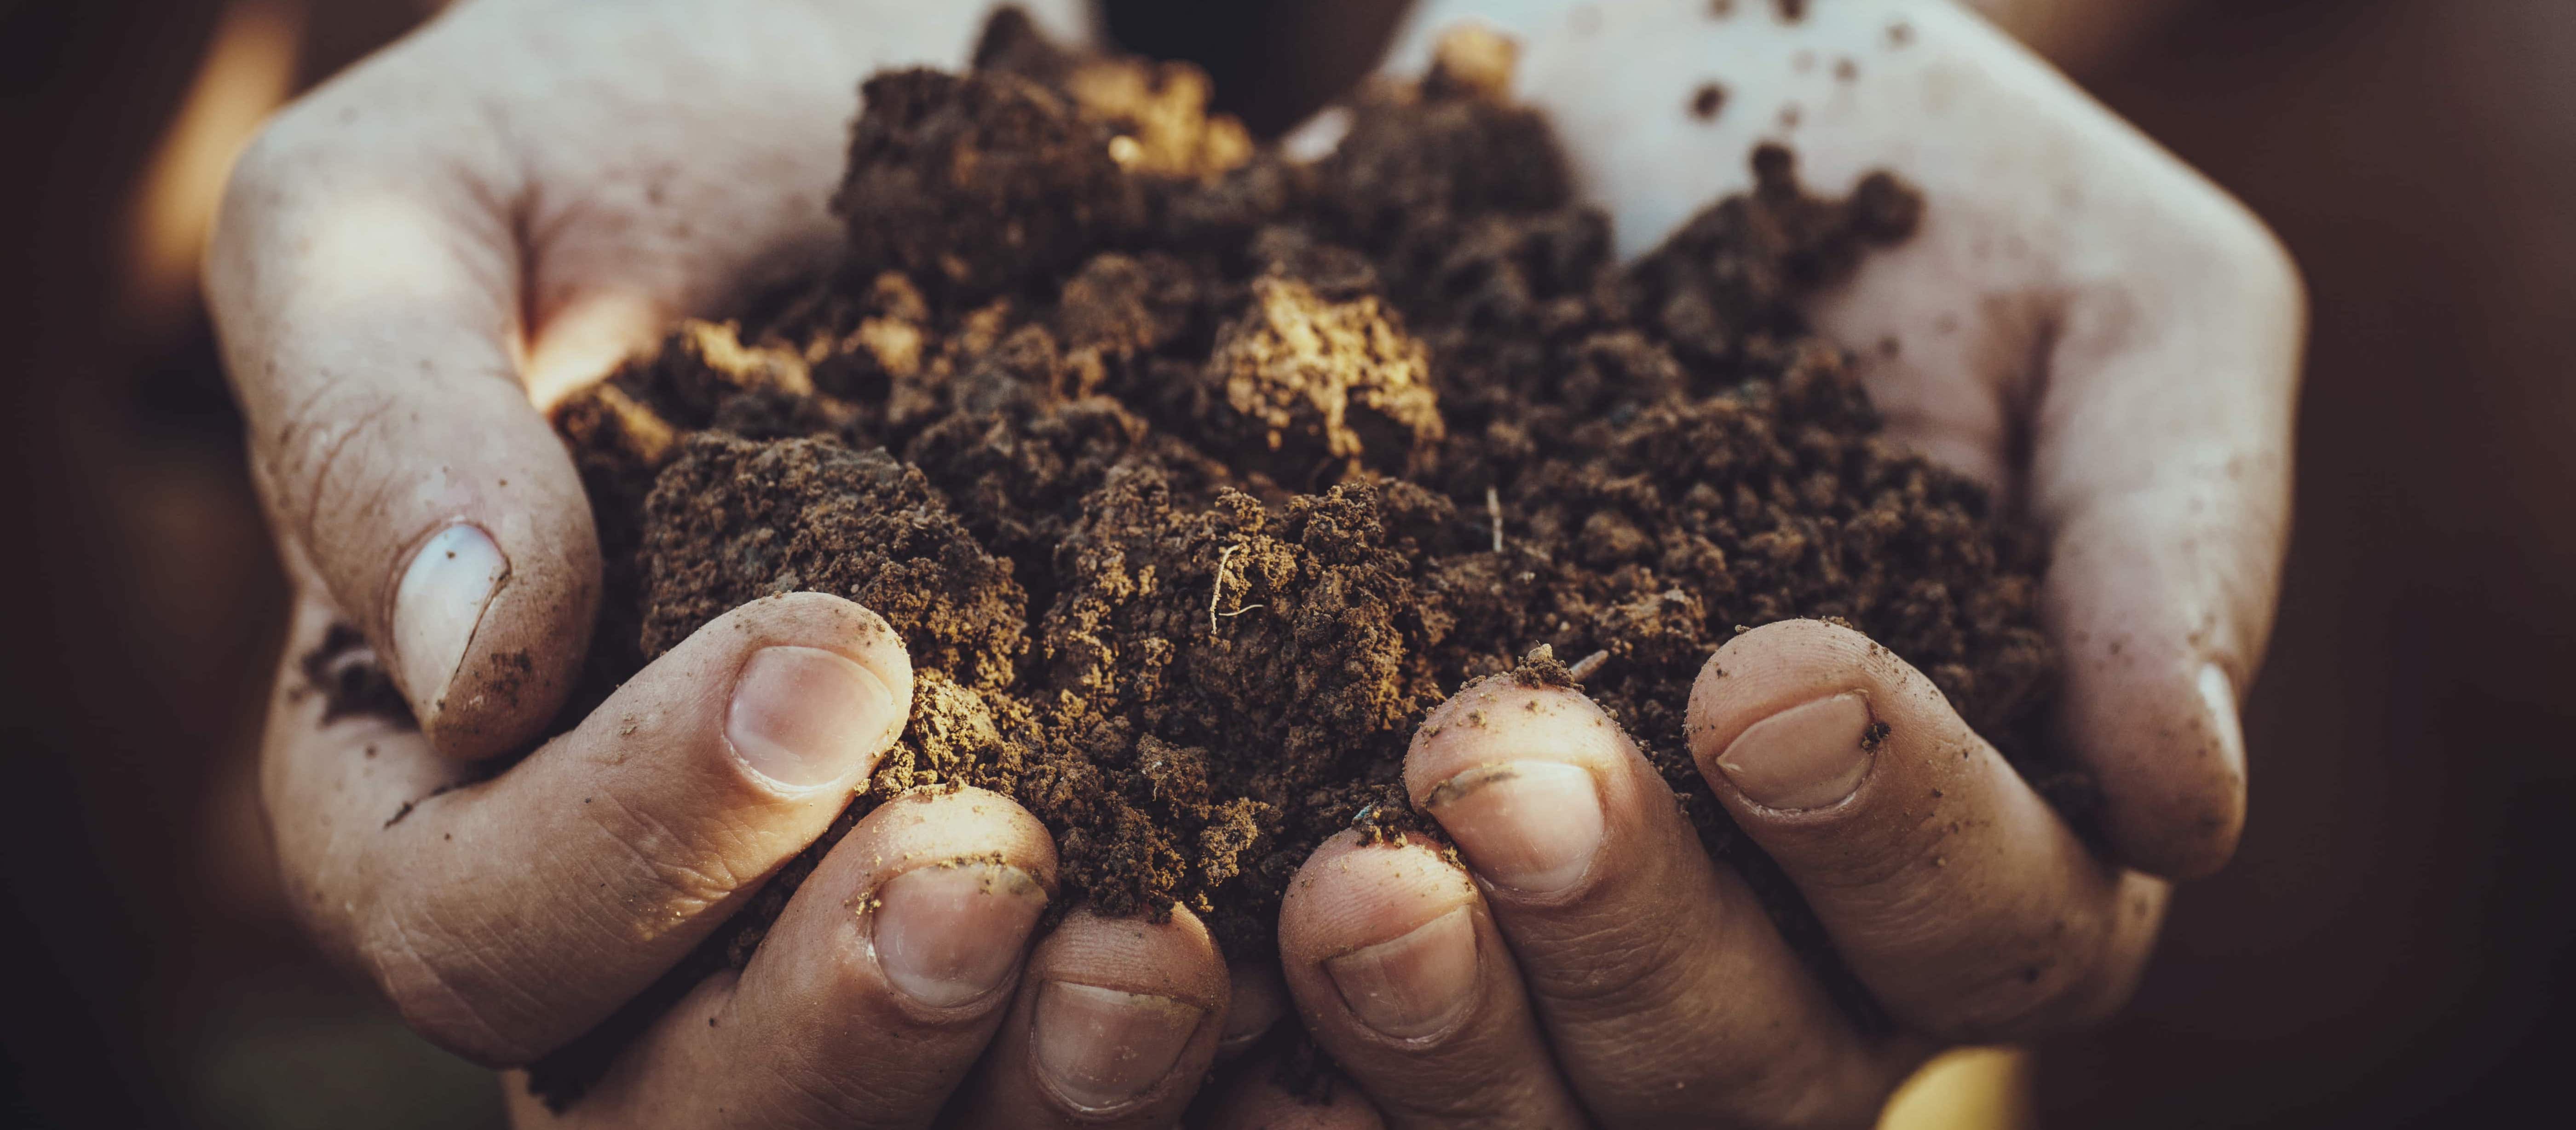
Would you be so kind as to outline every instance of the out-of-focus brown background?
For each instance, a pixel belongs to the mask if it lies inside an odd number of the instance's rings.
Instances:
[[[2576,581],[2576,380],[2576,5],[2563,0],[2130,0],[1996,0],[2028,35],[2098,93],[2266,215],[2304,264],[2316,302],[2315,338],[2300,437],[2299,519],[2275,649],[2248,705],[2256,806],[2233,868],[2186,891],[2137,1005],[2104,1032],[2040,1049],[2039,1104],[2050,1125],[2388,1125],[2467,1122],[2565,1107],[2550,1038],[2568,1021],[2576,850]],[[0,872],[9,892],[0,933],[0,1124],[137,1127],[478,1126],[496,1118],[488,1078],[419,1043],[306,951],[280,913],[254,798],[252,753],[284,595],[259,522],[193,279],[209,186],[238,137],[268,106],[401,33],[436,0],[0,0],[5,258],[0,491]],[[1231,102],[1273,127],[1353,72],[1393,18],[1386,5],[1150,1],[1114,5],[1113,29],[1140,48],[1207,60]]]

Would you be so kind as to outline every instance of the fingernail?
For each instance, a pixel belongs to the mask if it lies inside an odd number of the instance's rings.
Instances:
[[[1775,714],[1748,727],[1716,759],[1718,769],[1736,789],[1755,804],[1784,812],[1827,808],[1854,794],[1868,770],[1884,730],[1878,728],[1863,694],[1851,692],[1811,702]]]
[[[755,652],[739,674],[727,715],[726,735],[737,755],[753,770],[785,787],[800,788],[831,784],[865,772],[883,747],[895,707],[892,694],[881,680],[856,662],[827,650],[779,645]]]
[[[1171,998],[1066,982],[1049,982],[1041,988],[1035,1012],[1034,1059],[1039,1077],[1071,1106],[1088,1113],[1110,1110],[1130,1103],[1171,1072],[1203,1017],[1203,1010]]]
[[[492,538],[474,524],[456,523],[432,535],[411,560],[397,589],[392,627],[396,651],[407,685],[421,694],[416,703],[433,712],[440,707],[485,610],[510,568]]]
[[[1546,895],[1569,889],[1584,877],[1604,838],[1604,820],[1597,788],[1587,769],[1559,762],[1527,761],[1479,767],[1461,773],[1434,789],[1424,805],[1463,850],[1472,869],[1491,882],[1529,894]]]
[[[948,1009],[994,993],[1017,965],[1025,941],[1047,903],[1045,892],[1028,873],[1007,865],[925,866],[899,875],[880,886],[872,912],[873,946],[886,979],[899,991],[926,1006]]]
[[[1326,960],[1323,966],[1345,1003],[1362,1022],[1382,1034],[1397,1039],[1416,1039],[1440,1033],[1455,1024],[1472,1003],[1478,966],[1473,923],[1463,905],[1399,937]]]
[[[2218,745],[2218,753],[2232,769],[2241,774],[2245,767],[2245,753],[2241,719],[2232,680],[2218,665],[2211,664],[2202,666],[2197,679],[2197,686],[2208,714],[2210,731]]]

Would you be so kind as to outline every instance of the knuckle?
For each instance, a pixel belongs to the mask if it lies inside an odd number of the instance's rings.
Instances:
[[[281,510],[295,518],[307,545],[334,515],[380,513],[399,486],[388,474],[363,474],[369,464],[363,459],[351,461],[347,457],[383,446],[384,431],[395,422],[396,406],[389,392],[366,382],[328,379],[304,397],[285,406],[262,446],[269,462],[268,480],[283,494]]]
[[[258,131],[241,152],[227,178],[219,204],[218,221],[211,235],[211,255],[219,265],[262,229],[261,221],[270,216],[290,180],[284,171],[286,149],[292,142],[280,140],[282,124],[274,119]]]
[[[2135,955],[2113,952],[2112,931],[2100,922],[2076,926],[2062,919],[2054,923],[2051,932],[1986,962],[1984,972],[1953,996],[1952,1013],[1933,1027],[1937,1035],[1964,1043],[2023,1038],[2087,1027],[2108,1018],[2126,1003],[2135,986],[2137,967],[2143,964],[2144,947],[2133,947]]]
[[[2174,252],[2187,256],[2193,267],[2194,292],[2211,301],[2222,302],[2260,314],[2251,324],[2263,325],[2304,321],[2308,302],[2305,278],[2287,247],[2264,221],[2231,197],[2211,187],[2212,196],[2180,217],[2186,220],[2167,231]]]
[[[266,121],[243,147],[230,173],[224,190],[227,201],[238,200],[247,204],[275,203],[297,188],[301,168],[321,147],[310,100],[289,107]]]
[[[2286,246],[2264,221],[2241,207],[2231,210],[2231,218],[2211,237],[2225,258],[2235,267],[2237,282],[2249,295],[2305,310],[2307,291],[2302,272]]]
[[[1400,1114],[1397,1124],[1472,1125],[1508,1124],[1515,1098],[1525,1093],[1527,1081],[1521,1072],[1505,1066],[1508,1056],[1461,1057],[1438,1064],[1436,1073],[1423,1073],[1438,1080],[1436,1084],[1392,1089],[1376,1098],[1384,1100],[1392,1113]]]
[[[1947,823],[1887,829],[1885,822],[1868,820],[1874,813],[1863,811],[1850,814],[1851,819],[1817,825],[1816,832],[1839,833],[1850,849],[1813,851],[1798,861],[1800,879],[1849,896],[1858,896],[1885,907],[1880,913],[1892,918],[1943,916],[1944,909],[1935,904],[1944,885],[1941,874],[1947,865],[1943,850],[1944,839],[1937,831]]]
[[[345,158],[344,138],[335,136],[334,119],[344,114],[350,99],[345,91],[326,91],[292,103],[263,123],[241,150],[227,175],[211,240],[212,260],[219,268],[243,252],[262,248],[268,236],[284,236],[295,226],[300,207],[313,203],[317,171]]]
[[[441,931],[416,922],[404,911],[388,910],[376,913],[360,930],[358,956],[374,984],[409,1027],[430,1041],[468,1059],[494,1068],[530,1063],[548,1050],[507,1017],[512,997],[524,997],[504,971],[474,957],[475,947],[458,945]]]
[[[1587,1015],[1631,1016],[1669,1002],[1684,965],[1699,952],[1673,915],[1623,913],[1551,942],[1544,953],[1532,953],[1522,964],[1534,987],[1558,1006]]]
[[[642,896],[667,916],[691,917],[717,906],[742,888],[752,876],[736,863],[737,841],[746,838],[720,823],[691,833],[654,813],[650,808],[604,791],[595,802],[583,806],[591,821],[625,853],[633,868],[629,879],[646,893]]]

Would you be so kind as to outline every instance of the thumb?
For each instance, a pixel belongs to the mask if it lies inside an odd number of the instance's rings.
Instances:
[[[384,657],[434,748],[456,758],[487,758],[530,740],[561,705],[585,653],[596,607],[600,559],[589,507],[571,459],[519,382],[521,267],[506,204],[516,193],[494,170],[508,166],[460,139],[449,152],[416,144],[420,137],[483,138],[478,129],[357,130],[350,98],[326,96],[287,112],[243,157],[228,189],[207,263],[208,294],[233,384],[248,421],[252,466],[278,535],[298,552]],[[415,141],[403,149],[375,138],[399,131]]]

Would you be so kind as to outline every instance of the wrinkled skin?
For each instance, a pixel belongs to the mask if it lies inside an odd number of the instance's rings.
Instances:
[[[1823,0],[1795,25],[1750,0],[1718,19],[1705,1],[1455,3],[1418,13],[1389,68],[1417,72],[1435,28],[1474,15],[1526,43],[1517,93],[1554,116],[1585,191],[1611,211],[1631,252],[1741,181],[1752,143],[1785,137],[1825,191],[1886,166],[1927,193],[1925,229],[1814,310],[1827,334],[1875,351],[1866,378],[1896,437],[1997,487],[2052,537],[2046,618],[2069,666],[2058,734],[2104,784],[2104,853],[2084,846],[1904,661],[1835,626],[1793,621],[1741,635],[1714,656],[1690,698],[1692,749],[1729,812],[1791,875],[1897,1030],[1857,1031],[1676,817],[1665,786],[1576,688],[1489,682],[1452,701],[1508,725],[1425,728],[1405,766],[1413,799],[1457,841],[1464,869],[1423,846],[1324,845],[1282,909],[1279,970],[1227,970],[1187,912],[1160,926],[1073,916],[1041,940],[1033,932],[1057,863],[1042,829],[1004,798],[968,792],[885,805],[829,854],[748,967],[695,987],[568,1113],[514,1098],[522,1125],[1058,1125],[1171,1126],[1205,1074],[1290,1010],[1353,1077],[1328,1107],[1294,1105],[1258,1064],[1217,1076],[1222,1125],[1864,1125],[1910,1068],[1945,1043],[2038,1037],[2100,1018],[2125,999],[2150,949],[2170,882],[2223,865],[2243,823],[2245,758],[2233,703],[2261,660],[2287,526],[2288,423],[2305,321],[2297,275],[2256,220],[1989,26],[1944,0]],[[579,664],[596,605],[600,554],[580,485],[537,407],[751,280],[753,266],[826,253],[838,235],[826,206],[858,77],[892,62],[960,63],[982,13],[972,5],[477,0],[299,103],[244,157],[221,217],[208,283],[274,528],[303,592],[287,655],[302,656],[335,620],[364,632],[420,722],[324,717],[289,665],[273,706],[263,783],[283,865],[309,927],[432,1040],[497,1068],[531,1062],[612,1014],[716,927],[768,873],[819,835],[905,716],[911,664],[873,612],[818,594],[757,601],[684,640],[588,717],[497,776],[477,767],[544,734]],[[1731,92],[1713,119],[1689,105],[1712,78]]]

